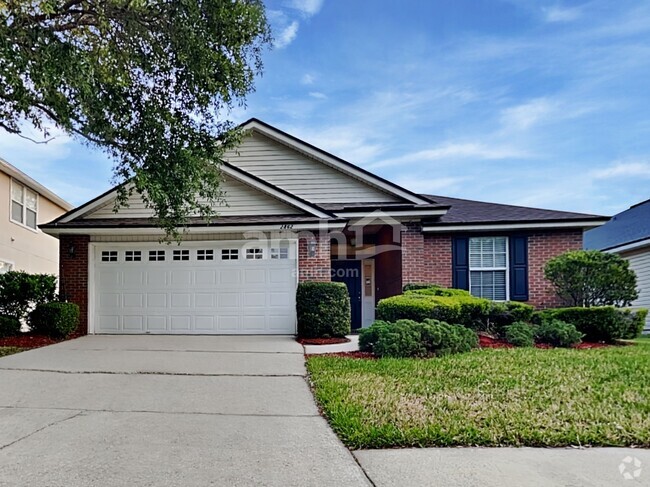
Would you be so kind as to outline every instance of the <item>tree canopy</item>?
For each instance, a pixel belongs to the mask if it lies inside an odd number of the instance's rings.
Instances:
[[[262,0],[0,0],[0,127],[11,133],[22,134],[26,125],[33,125],[47,138],[53,126],[104,150],[114,161],[114,183],[128,183],[120,187],[118,202],[124,204],[130,192],[137,191],[159,219],[159,225],[171,235],[193,215],[212,217],[214,204],[222,201],[218,161],[223,152],[238,142],[241,133],[227,119],[228,110],[244,103],[245,98],[254,88],[254,77],[262,71],[261,53],[271,40]]]
[[[635,273],[629,266],[629,262],[617,255],[593,250],[578,250],[567,252],[548,261],[545,267],[545,277],[555,286],[558,296],[572,306],[586,307],[612,305],[621,307],[627,306],[639,296],[636,287],[637,282]]]

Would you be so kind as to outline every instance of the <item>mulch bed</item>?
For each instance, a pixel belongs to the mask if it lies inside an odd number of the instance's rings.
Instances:
[[[78,337],[74,335],[66,338],[53,338],[40,334],[22,333],[16,336],[0,338],[0,347],[34,348],[36,348],[54,344],[74,338]]]
[[[375,355],[369,352],[353,351],[349,352],[334,352],[330,353],[318,354],[306,355],[309,357],[318,357],[323,356],[336,357],[340,357],[356,359],[378,359]]]
[[[350,342],[350,339],[343,337],[344,338],[337,337],[335,338],[295,338],[299,343],[303,345],[327,345],[347,343]]]
[[[480,334],[479,337],[479,348],[514,348],[514,346],[504,341],[486,335]],[[592,349],[609,347],[618,345],[589,342],[583,342],[571,348],[580,349]],[[552,346],[547,344],[540,343],[535,345],[535,348],[544,349],[552,349]]]

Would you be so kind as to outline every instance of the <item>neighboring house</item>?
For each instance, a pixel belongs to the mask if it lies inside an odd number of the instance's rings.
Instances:
[[[12,270],[19,270],[35,273],[59,274],[59,241],[44,233],[38,228],[39,224],[48,222],[73,208],[70,204],[4,160],[0,158],[0,274]]]
[[[296,330],[295,297],[297,282],[308,280],[338,280],[346,283],[351,295],[353,327],[366,326],[373,322],[376,300],[400,293],[404,284],[423,281],[472,290],[474,294],[498,300],[518,300],[542,307],[558,304],[542,273],[546,260],[565,251],[582,247],[583,230],[604,224],[606,217],[486,203],[413,193],[254,118],[242,126],[250,131],[236,151],[226,154],[222,168],[227,206],[218,208],[219,216],[209,223],[198,217],[192,220],[181,245],[158,243],[162,233],[137,194],[130,199],[129,206],[114,212],[115,190],[111,190],[40,228],[60,239],[62,293],[80,305],[82,312],[81,330],[93,333],[264,334],[292,334]]]
[[[584,249],[594,249],[617,254],[629,261],[631,267],[637,275],[637,285],[639,293],[638,299],[632,303],[632,307],[639,308],[650,308],[650,200],[646,200],[631,207],[627,210],[614,216],[609,222],[599,228],[585,232]],[[650,331],[650,314],[646,322],[646,331]]]

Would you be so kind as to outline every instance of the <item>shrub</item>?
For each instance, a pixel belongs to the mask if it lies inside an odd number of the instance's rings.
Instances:
[[[534,312],[534,307],[525,303],[515,302],[504,302],[506,303],[493,302],[490,307],[485,325],[481,331],[487,331],[501,337],[505,337],[505,327],[511,325],[516,322],[531,322]]]
[[[345,284],[336,282],[304,282],[299,284],[296,299],[298,326],[298,336],[305,338],[317,338],[342,337],[350,333],[351,329],[350,302],[349,295]]]
[[[532,326],[526,322],[518,321],[510,325],[504,327],[504,336],[507,342],[517,347],[532,347],[534,344],[534,331]]]
[[[536,330],[536,337],[538,342],[547,344],[558,347],[570,347],[581,342],[583,335],[574,325],[557,319],[552,319],[543,322]]]
[[[16,318],[12,316],[0,315],[0,337],[6,337],[13,336],[17,335],[20,331],[21,325],[20,321]]]
[[[35,330],[51,337],[65,337],[75,331],[78,325],[80,312],[78,305],[66,302],[51,302],[38,305],[30,314],[29,317],[30,327]]]
[[[629,267],[629,262],[617,255],[594,250],[578,250],[564,253],[548,261],[545,267],[545,277],[555,286],[557,295],[571,306],[582,306],[586,307],[607,305],[626,306],[638,297],[635,272]]]
[[[11,271],[0,275],[0,314],[5,315],[12,316],[20,320],[24,319],[27,315],[29,311],[39,304],[48,302],[56,298],[56,276],[45,274],[31,274],[21,271]]]
[[[584,335],[584,339],[588,341],[612,343],[619,339],[636,338],[643,329],[647,313],[645,309],[636,311],[615,308],[611,306],[606,307],[576,308],[561,308],[545,310],[535,313],[536,322],[552,319],[557,319],[572,324]]]
[[[377,321],[369,328],[362,330],[359,341],[361,351],[372,352],[381,357],[419,357],[432,354],[441,355],[466,352],[478,346],[478,338],[475,332],[462,326],[450,324],[436,320],[428,319],[421,323],[410,320],[399,320],[395,323],[388,323],[384,321]]]
[[[422,342],[421,335],[416,327],[418,323],[408,320],[400,320],[387,326],[381,326],[377,331],[377,339],[373,346],[373,350],[374,354],[380,357],[393,357],[397,358],[412,357],[418,357],[426,355],[427,350]]]
[[[446,288],[434,285],[429,285],[425,287],[412,287],[413,285],[406,285],[405,288],[404,294],[416,294],[434,296],[443,296],[447,297],[454,296],[472,296],[468,291],[460,289]],[[425,286],[423,285],[414,285],[416,286]]]

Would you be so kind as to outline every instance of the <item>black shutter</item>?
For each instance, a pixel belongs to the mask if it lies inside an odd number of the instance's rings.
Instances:
[[[453,288],[460,289],[469,290],[469,239],[465,237],[454,237],[452,243],[452,264],[453,280],[452,282]]]
[[[528,274],[528,244],[526,236],[510,236],[510,299],[514,301],[527,301],[529,297]]]

